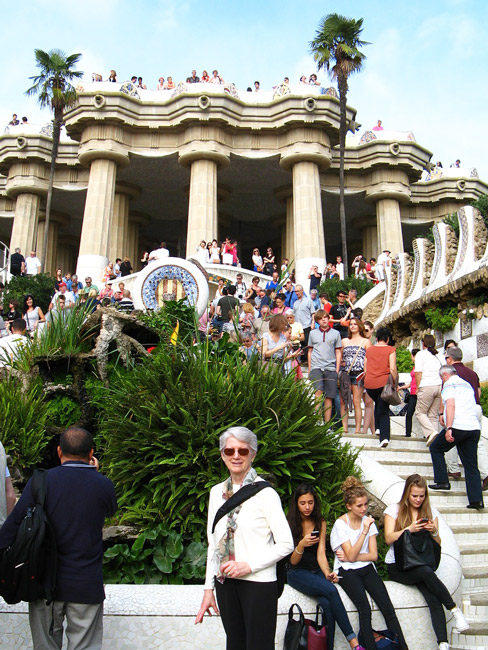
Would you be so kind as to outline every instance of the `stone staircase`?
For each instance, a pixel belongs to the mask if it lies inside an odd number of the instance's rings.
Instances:
[[[450,650],[488,650],[488,493],[486,493],[486,510],[480,512],[466,509],[467,500],[464,479],[457,479],[450,479],[451,491],[429,491],[431,503],[439,510],[454,533],[461,554],[463,571],[462,592],[462,603],[458,603],[462,608],[470,623],[470,629],[461,635],[451,631]],[[363,452],[403,479],[414,472],[424,476],[429,483],[433,483],[433,471],[429,452],[422,437],[406,438],[404,434],[404,417],[391,418],[391,440],[387,448],[379,448],[379,437],[371,435],[344,434],[344,438],[356,446],[363,447]],[[353,430],[354,426],[352,420],[348,429]]]

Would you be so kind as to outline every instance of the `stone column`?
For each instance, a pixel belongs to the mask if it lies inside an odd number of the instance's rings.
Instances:
[[[411,194],[408,175],[405,171],[393,169],[380,169],[372,172],[371,177],[371,182],[366,191],[366,201],[375,203],[378,238],[378,254],[385,250],[390,250],[394,259],[396,254],[404,252],[400,213],[400,204],[405,204],[409,202]]]
[[[386,250],[390,250],[393,255],[404,252],[400,215],[400,205],[397,199],[387,199],[378,200],[376,204],[378,229],[378,237],[379,247],[381,251]]]
[[[186,130],[184,136],[185,143],[180,148],[179,162],[184,166],[190,166],[190,179],[189,202],[186,244],[186,258],[194,256],[198,245],[203,240],[207,241],[218,237],[218,206],[217,183],[217,170],[219,166],[227,166],[229,162],[229,155],[225,147],[220,143],[224,141],[224,135],[219,127],[206,125],[195,125]]]
[[[19,247],[24,255],[28,256],[31,250],[37,250],[38,256],[42,256],[42,251],[36,249],[38,221],[41,199],[47,195],[48,177],[48,169],[43,163],[35,161],[22,161],[10,165],[6,184],[6,192],[9,199],[15,200],[15,210],[10,245],[11,250]]]
[[[77,255],[79,243],[78,238],[64,235],[60,235],[58,239],[58,243],[57,266],[63,270],[63,272],[69,271],[73,273],[76,267]],[[79,277],[79,280],[84,284],[85,277]]]
[[[307,277],[311,266],[316,265],[322,270],[326,264],[326,255],[321,197],[320,170],[328,168],[331,161],[330,142],[327,134],[323,131],[313,128],[296,128],[289,135],[291,143],[283,152],[280,164],[286,169],[292,169],[293,192],[294,253],[290,258],[295,260],[296,277],[298,283],[308,286]]]
[[[377,259],[379,253],[378,248],[378,240],[377,221],[376,216],[368,216],[364,217],[358,217],[354,219],[352,223],[354,228],[362,232],[362,237],[361,252],[368,261],[373,257]],[[355,249],[357,254],[357,249]]]
[[[293,200],[293,190],[291,185],[278,188],[275,192],[275,195],[278,200],[285,202],[286,208],[286,215],[281,227],[282,257],[287,257],[292,267],[295,267],[295,242],[294,223]]]
[[[11,239],[11,246],[12,250],[20,246],[23,256],[28,256],[31,250],[36,250],[39,211],[41,200],[39,195],[28,193],[22,193],[17,196],[15,207],[15,213],[12,230]],[[42,255],[41,250],[38,255]]]
[[[47,253],[43,271],[55,275],[56,268],[61,268],[64,272],[68,271],[72,272],[72,267],[61,266],[59,256],[59,248],[58,244],[59,234],[59,225],[65,225],[69,222],[69,218],[65,215],[51,212],[50,217],[48,239]],[[42,247],[45,223],[45,213],[41,213],[39,217],[37,236],[37,250],[40,251]]]
[[[138,198],[140,195],[140,191],[137,187],[124,183],[117,183],[115,190],[111,227],[109,241],[109,260],[114,262],[117,257],[123,258],[127,255],[133,264],[131,256],[133,252],[129,234],[129,203],[132,198]]]
[[[110,159],[95,159],[91,164],[80,243],[77,271],[78,277],[91,276],[95,282],[101,279],[104,268],[108,262],[111,223],[113,211],[117,163]]]
[[[140,271],[141,265],[140,261],[143,250],[140,244],[140,229],[142,225],[147,225],[150,221],[150,217],[144,213],[130,211],[128,225],[128,246],[126,255],[128,256],[131,262],[134,272]]]

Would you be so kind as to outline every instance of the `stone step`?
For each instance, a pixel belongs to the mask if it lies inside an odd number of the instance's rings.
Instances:
[[[488,526],[488,508],[487,512],[474,510],[450,504],[441,507],[440,510],[449,525],[458,523],[461,524],[469,524],[469,525],[486,523]]]
[[[480,525],[474,526],[463,524],[459,524],[450,524],[451,529],[455,535],[458,544],[467,543],[486,543],[488,536],[488,523]]]
[[[474,594],[469,597],[469,605],[465,593],[463,599],[463,610],[466,617],[470,620],[481,622],[482,620],[488,621],[488,592],[484,592],[486,593]]]
[[[458,634],[454,631],[451,632],[451,641],[452,647],[470,648],[472,650],[478,648],[482,648],[485,650],[488,648],[488,622],[470,622],[470,628],[461,634]]]
[[[383,460],[386,451],[388,454],[388,460],[397,460],[400,462],[409,462],[414,463],[426,461],[431,462],[431,458],[429,453],[423,450],[395,447],[396,441],[389,443],[387,448],[379,448],[379,441],[374,446],[370,445],[362,447],[363,451],[376,460]]]

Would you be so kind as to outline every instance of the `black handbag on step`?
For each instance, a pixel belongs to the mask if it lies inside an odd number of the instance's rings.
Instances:
[[[317,604],[316,611],[315,620],[311,619],[305,618],[302,610],[298,604],[294,603],[290,608],[288,616],[288,622],[285,634],[283,650],[327,650],[327,630],[325,622],[325,614],[323,608]],[[294,607],[298,610],[299,620],[294,619]]]

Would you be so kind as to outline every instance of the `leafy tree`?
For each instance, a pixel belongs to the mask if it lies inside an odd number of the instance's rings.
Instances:
[[[317,64],[318,71],[325,67],[333,79],[337,79],[339,93],[340,109],[340,218],[342,245],[342,256],[345,269],[349,268],[348,262],[345,207],[344,200],[344,170],[345,140],[347,128],[346,119],[346,108],[349,76],[355,72],[359,72],[366,57],[359,48],[370,43],[360,40],[362,29],[363,19],[350,19],[332,12],[321,20],[315,37],[310,43],[310,50]]]
[[[45,271],[50,216],[53,188],[54,174],[60,139],[60,132],[65,109],[73,105],[76,100],[76,91],[70,82],[83,76],[83,72],[73,70],[82,55],[78,53],[67,56],[60,50],[54,49],[47,52],[39,49],[35,49],[36,64],[40,71],[38,75],[30,77],[34,84],[25,92],[28,96],[37,95],[41,107],[49,107],[54,113],[51,160],[45,216],[45,223],[41,259]]]

